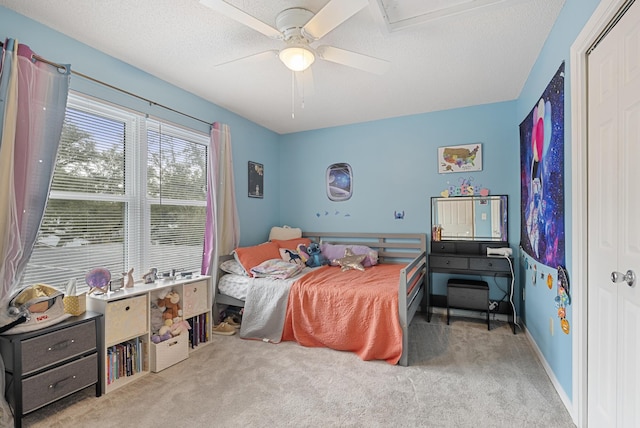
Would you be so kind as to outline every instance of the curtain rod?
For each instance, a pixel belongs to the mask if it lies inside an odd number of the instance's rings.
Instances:
[[[154,101],[133,93],[97,79],[71,69],[71,73],[78,76],[91,81],[136,98],[146,102],[151,105],[160,107],[167,110],[181,115],[208,125],[213,126],[210,122],[206,121],[177,110]],[[32,60],[36,60],[66,71],[66,66],[48,60],[36,54],[32,54]],[[0,41],[0,47],[4,47],[4,43]]]

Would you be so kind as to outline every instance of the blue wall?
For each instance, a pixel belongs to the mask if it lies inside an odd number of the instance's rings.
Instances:
[[[515,114],[515,102],[505,102],[458,109],[284,135],[281,139],[281,222],[310,231],[391,232],[413,232],[430,234],[431,222],[430,198],[438,195],[451,185],[458,185],[460,179],[468,179],[476,186],[488,188],[492,194],[505,194],[509,196],[509,235],[511,246],[517,248],[519,239],[519,139]],[[439,174],[437,164],[437,150],[440,146],[482,143],[483,153],[483,171],[469,173]],[[349,163],[353,171],[353,196],[348,201],[334,202],[327,197],[325,185],[326,170],[331,164],[339,162]],[[446,295],[446,275],[434,275],[432,293]],[[500,299],[504,294],[496,287],[492,287],[491,299]],[[404,220],[395,219],[396,212],[404,212]],[[506,290],[506,281],[499,284]],[[514,300],[519,301],[519,291]]]
[[[517,125],[524,119],[535,105],[562,62],[565,61],[565,208],[566,256],[567,269],[571,278],[572,234],[572,215],[571,199],[572,195],[571,174],[571,104],[570,79],[571,68],[570,59],[570,47],[599,3],[599,0],[567,0],[533,68],[516,104]],[[554,299],[557,293],[555,280],[551,291],[546,285],[546,278],[549,273],[556,279],[555,269],[543,266],[521,255],[520,286],[527,292],[523,310],[526,315],[526,326],[569,399],[572,399],[572,335],[561,332]],[[533,283],[534,271],[526,266],[536,264],[537,280]],[[571,326],[572,305],[567,307],[567,317]],[[551,331],[550,322],[554,324],[553,335]],[[580,284],[573,284],[574,288]]]
[[[279,219],[278,152],[279,135],[216,105],[156,78],[140,70],[113,58],[8,9],[0,6],[0,27],[3,32],[1,39],[10,37],[30,46],[33,51],[51,61],[71,64],[73,70],[202,120],[209,122],[227,123],[231,129],[236,187],[241,228],[241,245],[248,244],[266,240],[271,226],[279,223]],[[71,89],[169,121],[209,133],[209,126],[162,108],[150,106],[145,102],[73,74],[71,80]],[[265,181],[266,190],[264,199],[247,199],[248,179],[247,164],[249,160],[268,165]]]

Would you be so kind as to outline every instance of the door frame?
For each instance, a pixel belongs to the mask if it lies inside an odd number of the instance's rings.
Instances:
[[[572,223],[572,261],[573,269],[571,281],[579,286],[572,287],[573,314],[572,363],[572,384],[573,420],[579,428],[588,426],[587,410],[588,386],[587,375],[588,295],[589,280],[587,274],[587,261],[588,257],[587,246],[587,196],[588,192],[587,169],[587,100],[587,53],[589,49],[614,18],[619,10],[629,0],[602,0],[572,45],[570,51],[571,101],[571,117],[572,147],[571,152],[572,164],[571,181],[572,195],[571,199]]]

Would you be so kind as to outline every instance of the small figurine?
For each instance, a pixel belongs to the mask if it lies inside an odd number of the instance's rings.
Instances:
[[[145,284],[149,284],[155,282],[157,279],[157,268],[151,268],[147,273],[143,275],[143,280]]]
[[[126,274],[125,283],[125,288],[131,288],[134,286],[133,271],[135,269],[131,268],[128,272],[122,274],[124,277]]]

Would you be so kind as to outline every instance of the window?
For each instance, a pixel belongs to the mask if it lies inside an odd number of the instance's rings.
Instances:
[[[160,122],[136,113],[70,94],[50,196],[34,250],[22,281],[23,285],[44,283],[63,289],[69,280],[75,278],[79,289],[85,287],[84,276],[94,267],[107,267],[115,280],[130,268],[134,267],[134,278],[138,279],[153,266],[160,272],[171,270],[200,272],[205,221],[206,192],[207,136],[175,125]]]

